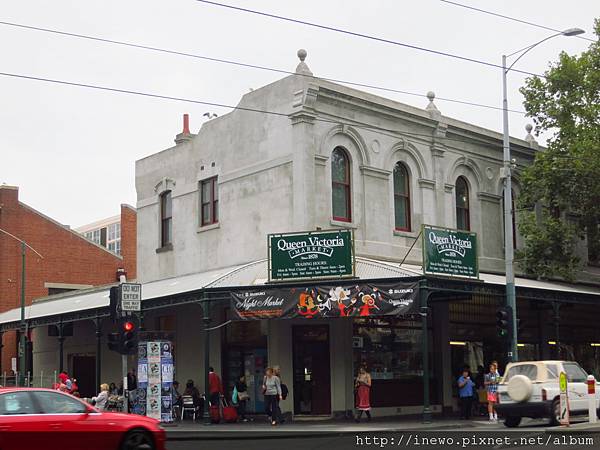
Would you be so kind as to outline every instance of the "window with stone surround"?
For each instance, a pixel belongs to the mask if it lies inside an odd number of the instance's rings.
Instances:
[[[394,167],[393,176],[394,198],[395,229],[401,231],[411,231],[411,203],[410,198],[409,175],[405,165],[399,162]]]
[[[352,218],[351,213],[351,190],[350,167],[350,160],[345,150],[340,147],[333,149],[331,160],[332,182],[332,211],[333,219],[338,221],[351,222]]]
[[[171,191],[169,190],[162,193],[160,197],[161,231],[161,247],[165,247],[172,243],[172,200]]]
[[[467,181],[464,177],[461,176],[457,178],[455,186],[456,214],[456,227],[461,230],[470,231],[470,217],[469,194],[469,189]]]
[[[200,225],[204,226],[218,223],[218,190],[217,177],[213,177],[208,179],[207,179],[200,182],[200,195],[201,199],[200,210]]]

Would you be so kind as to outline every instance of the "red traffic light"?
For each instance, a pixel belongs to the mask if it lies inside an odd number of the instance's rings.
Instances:
[[[135,324],[132,322],[128,321],[123,324],[123,326],[124,330],[128,332],[133,330],[135,328]]]

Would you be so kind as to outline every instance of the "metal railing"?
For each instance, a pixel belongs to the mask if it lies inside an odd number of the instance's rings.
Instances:
[[[0,379],[0,383],[2,387],[27,387],[50,388],[57,382],[58,372],[54,371],[50,373],[45,373],[41,371],[37,374],[29,372],[25,374],[16,373],[12,372],[8,373],[5,371]]]

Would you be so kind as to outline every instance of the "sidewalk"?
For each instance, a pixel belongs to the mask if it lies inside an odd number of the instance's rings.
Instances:
[[[165,426],[168,440],[200,440],[223,439],[272,438],[292,437],[331,436],[369,432],[401,432],[417,430],[425,431],[430,430],[459,429],[472,428],[475,421],[462,421],[454,419],[434,418],[431,423],[425,424],[418,418],[387,418],[375,419],[371,422],[362,421],[358,424],[351,420],[303,421],[287,422],[274,428],[264,417],[258,416],[253,422],[231,424],[225,423],[206,425],[198,420],[195,424],[190,421],[178,422],[173,426]]]

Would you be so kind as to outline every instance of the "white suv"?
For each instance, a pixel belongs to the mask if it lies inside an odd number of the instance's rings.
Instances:
[[[498,401],[497,412],[505,418],[505,427],[517,427],[523,417],[536,418],[548,417],[553,425],[558,424],[560,412],[559,393],[559,374],[563,371],[567,374],[569,411],[571,415],[588,413],[587,374],[576,362],[568,361],[532,361],[524,362],[509,363],[506,368],[506,373],[498,387]],[[597,383],[596,392],[596,405],[597,413],[600,417],[600,394],[599,383]]]

